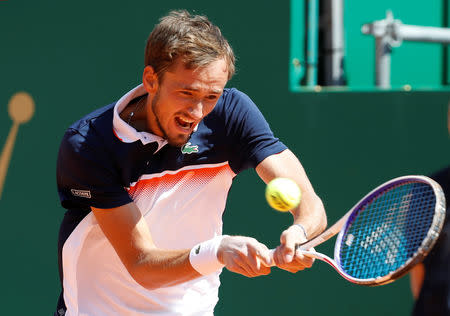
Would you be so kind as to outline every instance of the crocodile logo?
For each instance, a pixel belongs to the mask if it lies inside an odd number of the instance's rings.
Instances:
[[[188,141],[183,147],[182,145],[181,151],[183,154],[187,154],[198,153],[198,145],[191,145],[190,141],[189,143]]]

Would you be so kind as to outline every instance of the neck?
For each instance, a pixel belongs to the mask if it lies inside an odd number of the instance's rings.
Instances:
[[[139,131],[147,131],[146,109],[147,95],[144,95],[131,101],[126,107],[119,115],[125,122]]]

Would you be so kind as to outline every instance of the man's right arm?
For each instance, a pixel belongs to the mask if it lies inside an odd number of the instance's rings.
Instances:
[[[148,226],[136,204],[132,202],[119,207],[108,209],[91,208],[103,232],[115,250],[127,270],[136,282],[148,289],[171,286],[191,280],[202,275],[192,267],[189,258],[191,249],[177,250],[158,249],[154,243]],[[261,259],[268,263],[270,259],[267,247],[252,238],[237,236],[225,236],[221,242],[217,254],[217,259],[231,271],[251,277],[268,274],[271,269],[260,263]]]
[[[91,208],[103,232],[115,250],[127,270],[136,282],[148,289],[153,289],[173,285],[191,280],[201,275],[193,268],[189,262],[189,254],[190,250],[168,250],[158,249],[154,243],[147,224],[141,214],[134,202],[116,208],[106,209]]]

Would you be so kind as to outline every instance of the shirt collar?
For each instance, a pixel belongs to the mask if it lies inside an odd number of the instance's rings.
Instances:
[[[151,133],[145,132],[139,132],[133,127],[126,123],[119,115],[125,108],[129,103],[132,100],[147,93],[143,85],[141,84],[130,91],[118,100],[114,108],[113,119],[113,129],[114,133],[122,142],[127,143],[131,143],[140,140],[144,146],[145,145],[153,142],[157,142],[158,146],[156,152],[160,150],[163,146],[167,144],[167,140],[161,137]]]

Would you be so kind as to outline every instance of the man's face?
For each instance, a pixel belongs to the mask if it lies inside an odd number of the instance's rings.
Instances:
[[[179,60],[165,73],[163,78],[159,84],[156,93],[152,96],[151,105],[147,110],[147,120],[150,130],[155,134],[164,137],[171,145],[181,147],[187,142],[197,124],[207,115],[212,111],[223,91],[228,79],[228,72],[226,63],[223,59],[219,59],[202,68],[194,69],[186,69],[183,63]]]

